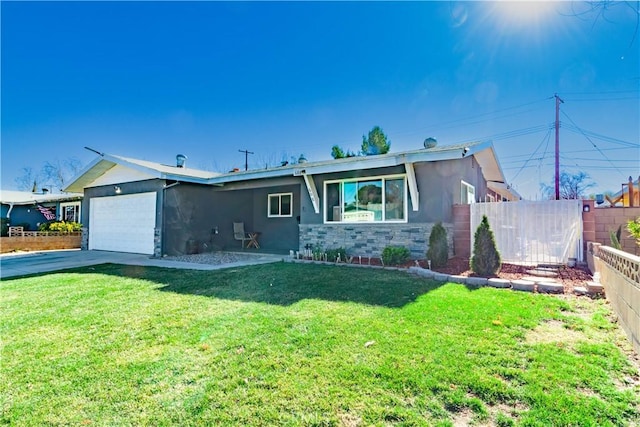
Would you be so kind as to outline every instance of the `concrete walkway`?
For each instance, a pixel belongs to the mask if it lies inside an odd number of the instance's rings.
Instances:
[[[85,251],[75,249],[71,250],[39,251],[35,252],[2,254],[0,258],[0,279],[19,276],[87,266],[108,263],[131,265],[149,266],[198,270],[213,270],[233,267],[277,262],[283,259],[282,255],[261,254],[253,259],[248,259],[237,262],[222,264],[201,264],[153,258],[148,255],[91,250]]]

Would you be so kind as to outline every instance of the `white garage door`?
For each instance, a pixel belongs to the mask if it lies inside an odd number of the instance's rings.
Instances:
[[[154,254],[154,233],[156,213],[156,192],[108,197],[90,198],[89,249],[148,254]]]

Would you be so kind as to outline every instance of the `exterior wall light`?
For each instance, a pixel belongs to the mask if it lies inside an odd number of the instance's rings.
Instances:
[[[590,205],[586,204],[584,205],[583,206],[583,212],[590,212]]]

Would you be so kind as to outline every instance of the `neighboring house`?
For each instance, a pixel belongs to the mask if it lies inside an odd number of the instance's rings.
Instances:
[[[328,249],[343,247],[352,255],[379,256],[386,245],[401,245],[409,248],[416,258],[424,257],[431,228],[436,222],[442,221],[452,234],[452,205],[462,203],[517,200],[520,196],[507,186],[491,143],[474,143],[371,156],[355,157],[220,174],[187,168],[180,162],[185,156],[178,156],[180,165],[171,166],[102,153],[64,190],[84,193],[82,220],[84,227],[83,248],[152,254],[156,256],[181,254],[212,249],[239,250],[242,244],[233,237],[233,222],[243,222],[246,230],[260,232],[259,243],[263,251],[282,253],[318,246]]]
[[[58,220],[80,222],[82,193],[67,193],[61,194],[37,193],[18,191],[0,190],[1,217],[7,219],[10,225],[18,226],[22,225],[27,230],[37,230],[38,226],[42,223]]]

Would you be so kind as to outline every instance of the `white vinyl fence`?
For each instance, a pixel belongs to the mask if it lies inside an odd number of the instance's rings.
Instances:
[[[524,264],[565,264],[570,257],[582,262],[582,202],[578,199],[553,201],[526,201],[495,203],[480,203],[472,204],[470,208],[471,215],[471,237],[472,253],[475,232],[482,219],[483,215],[487,216],[491,228],[494,233],[497,247],[504,262]]]

